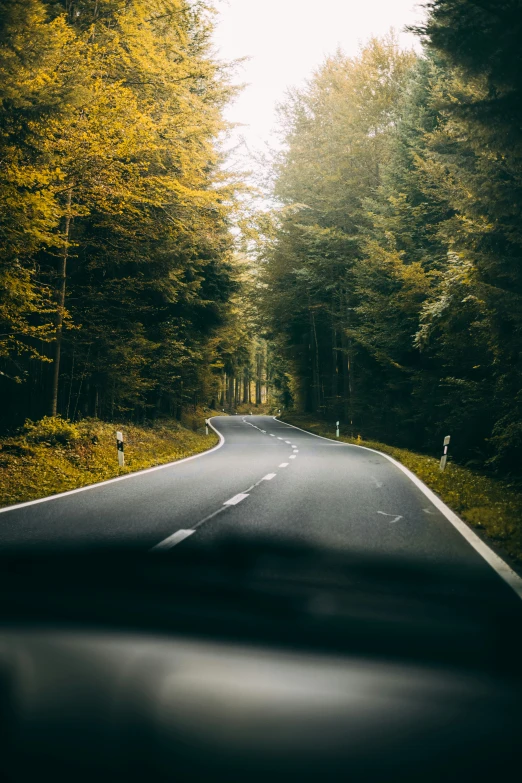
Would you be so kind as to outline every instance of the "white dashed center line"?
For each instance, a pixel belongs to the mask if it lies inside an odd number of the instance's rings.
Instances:
[[[270,481],[276,477],[277,473],[269,473],[258,482],[246,491],[238,494],[223,503],[223,506],[194,525],[194,529],[181,529],[152,548],[150,551],[163,551],[168,550],[177,545],[192,535],[196,532],[196,528],[213,518],[223,511],[227,507],[236,506],[249,496],[249,491],[257,486],[264,481]],[[264,434],[267,434],[265,430],[262,430],[251,422],[247,422],[243,419],[244,423],[248,424]],[[298,450],[296,446],[292,444],[293,454],[288,457],[295,460]],[[284,462],[279,465],[280,468],[285,468],[289,466],[289,462]],[[270,437],[276,437],[274,433],[270,433]],[[277,437],[278,440],[283,441],[283,437]],[[291,441],[285,441],[286,444],[291,445]]]
[[[235,496],[227,501],[222,505],[227,506],[233,506],[238,504],[248,497],[249,497],[249,495],[244,493],[240,493]]]
[[[151,552],[158,551],[167,550],[175,546],[195,533],[195,530],[185,530],[181,529],[166,539],[161,542],[150,550]]]

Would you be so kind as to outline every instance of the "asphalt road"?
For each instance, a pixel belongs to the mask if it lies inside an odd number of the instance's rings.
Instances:
[[[504,564],[486,549],[482,557],[470,532],[429,490],[380,453],[316,437],[270,417],[232,416],[212,419],[223,438],[220,446],[204,455],[0,513],[0,587],[1,697],[16,695],[13,710],[0,709],[16,742],[9,758],[18,775],[22,758],[28,778],[51,763],[60,780],[114,769],[114,779],[150,776],[170,779],[175,768],[180,780],[291,780],[342,779],[347,769],[357,780],[463,780],[506,773],[517,764],[520,729],[520,638],[522,601],[496,570]],[[102,547],[102,558],[88,544],[129,544],[160,553],[126,560],[127,548]],[[256,537],[311,545],[307,547],[265,546]],[[23,545],[23,557],[10,559],[9,545]],[[46,556],[44,544],[59,544],[56,558]],[[27,545],[37,547],[38,557],[24,557]],[[256,538],[254,546],[244,546],[244,536]]]
[[[225,438],[220,447],[202,456],[49,500],[0,512],[0,546],[35,544],[81,545],[85,543],[133,543],[151,549],[176,550],[176,556],[182,556],[183,548],[203,541],[211,543],[231,534],[270,536],[277,540],[289,540],[372,555],[410,556],[419,561],[472,564],[483,571],[493,590],[501,590],[513,600],[512,590],[410,478],[384,456],[371,451],[314,436],[267,416],[214,417],[213,426]]]

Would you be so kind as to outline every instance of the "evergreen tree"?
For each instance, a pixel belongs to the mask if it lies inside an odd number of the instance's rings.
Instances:
[[[286,149],[277,168],[276,194],[284,205],[279,217],[275,241],[268,247],[266,269],[274,333],[282,323],[284,331],[280,339],[293,363],[297,396],[304,409],[336,415],[359,425],[364,414],[364,393],[359,384],[359,364],[367,361],[365,347],[353,341],[358,301],[355,270],[364,257],[365,237],[370,225],[367,202],[380,184],[382,166],[387,157],[388,137],[394,124],[394,108],[400,96],[402,84],[414,60],[413,54],[401,52],[394,35],[381,40],[372,39],[354,60],[339,53],[328,59],[303,92],[292,95],[282,110],[286,139]]]
[[[6,274],[18,276],[4,311],[14,334],[16,317],[23,323],[17,338],[4,354],[23,368],[19,376],[28,378],[21,393],[4,386],[20,416],[59,412],[69,415],[115,415],[124,412],[140,417],[162,410],[179,413],[183,406],[198,401],[208,385],[204,370],[217,334],[231,313],[230,299],[236,287],[229,222],[235,194],[221,173],[217,138],[224,128],[221,111],[231,94],[225,69],[210,56],[211,15],[205,4],[176,0],[150,2],[112,0],[52,2],[19,0],[5,19],[0,58],[8,94],[23,91],[18,104],[6,97],[0,122],[14,131],[6,138],[7,184],[14,196],[7,200],[6,231],[14,231],[16,212],[25,214],[29,232],[20,273],[11,236],[6,236]],[[31,39],[32,58],[25,75],[17,66],[18,50]],[[37,351],[44,363],[20,362],[20,351]],[[31,206],[37,184],[41,218]],[[37,67],[42,72],[33,83]]]

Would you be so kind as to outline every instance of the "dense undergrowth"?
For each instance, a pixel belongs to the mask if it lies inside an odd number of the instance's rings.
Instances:
[[[212,414],[198,412],[192,415],[183,415],[181,422],[170,419],[162,420],[147,426],[109,423],[91,418],[75,423],[56,417],[46,417],[38,422],[28,422],[18,435],[0,440],[0,506],[31,500],[84,486],[150,467],[166,463],[205,451],[215,445],[218,439],[214,432],[205,435],[204,417]],[[123,431],[125,440],[125,467],[119,468],[115,434],[117,430]]]
[[[340,440],[378,450],[388,454],[411,470],[451,508],[515,566],[519,572],[522,567],[522,495],[520,484],[494,478],[450,462],[445,472],[439,471],[440,457],[428,456],[374,441],[363,440],[360,436],[354,439],[341,431]],[[319,435],[335,438],[335,428],[327,423],[304,416],[284,414],[284,421]]]
[[[238,414],[245,415],[268,415],[277,413],[277,408],[274,408],[274,404],[264,403],[257,405],[250,404],[246,403],[240,403],[235,410]]]

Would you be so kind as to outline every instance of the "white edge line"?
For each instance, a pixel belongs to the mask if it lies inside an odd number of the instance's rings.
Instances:
[[[165,539],[155,546],[149,550],[151,552],[167,550],[172,548],[181,542],[195,533],[196,531],[192,529],[188,530],[181,529],[169,537]]]
[[[121,481],[142,476],[153,472],[175,466],[198,458],[206,456],[220,449],[225,443],[225,438],[213,425],[209,418],[209,425],[220,438],[220,442],[213,448],[192,456],[161,465],[131,473],[101,482],[95,483],[53,495],[38,499],[0,508],[0,514],[65,497],[82,492],[98,488]]]
[[[323,439],[340,446],[350,446],[376,453],[384,457],[404,473],[423,493],[465,539],[512,589],[522,600],[522,579],[507,563],[485,544],[479,536],[454,512],[417,476],[406,467],[389,455],[372,448],[341,442],[312,433],[278,419],[282,423],[289,427],[295,428],[312,436]]]

